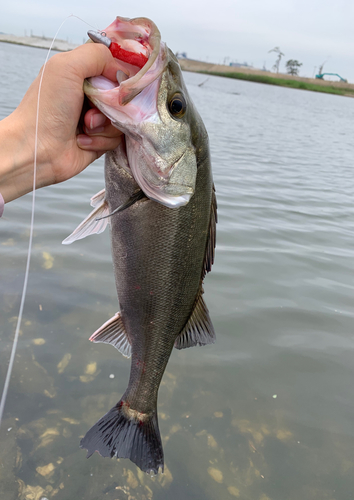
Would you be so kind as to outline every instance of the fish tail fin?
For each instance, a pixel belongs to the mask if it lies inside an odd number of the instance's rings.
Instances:
[[[140,413],[130,408],[129,404],[121,400],[117,404],[94,425],[86,434],[80,443],[80,447],[88,450],[87,459],[96,451],[103,457],[107,457],[128,458],[133,462],[144,472],[157,474],[160,468],[164,471],[164,459],[161,438],[158,425],[157,410],[150,414]]]

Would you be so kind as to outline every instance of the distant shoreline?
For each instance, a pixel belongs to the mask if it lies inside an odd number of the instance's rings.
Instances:
[[[44,37],[34,36],[29,37],[27,36],[20,37],[20,36],[5,34],[0,34],[0,42],[10,43],[13,44],[27,46],[44,49],[49,49],[51,45],[53,39]],[[77,44],[73,44],[61,39],[56,39],[53,45],[52,50],[63,52],[72,50],[78,46]]]
[[[350,97],[354,97],[354,84],[301,77],[280,73],[276,73],[243,67],[237,67],[215,64],[189,59],[179,59],[182,70],[250,81],[267,84],[312,91],[335,94]],[[44,49],[49,49],[52,42],[52,38],[33,36],[20,36],[4,34],[0,34],[0,42],[10,43],[20,45]],[[79,46],[60,39],[56,39],[53,45],[52,50],[63,52],[72,50]]]
[[[336,82],[312,78],[307,78],[280,73],[276,73],[243,67],[237,67],[208,63],[200,61],[188,59],[178,59],[182,70],[187,71],[244,80],[267,84],[312,91],[340,95],[350,97],[354,97],[354,84],[342,82]]]

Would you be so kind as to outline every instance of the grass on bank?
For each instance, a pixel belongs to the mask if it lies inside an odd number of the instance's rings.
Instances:
[[[354,89],[350,88],[340,88],[330,85],[318,85],[301,81],[271,77],[264,75],[256,75],[237,72],[226,72],[204,71],[199,71],[199,73],[208,74],[230,78],[250,81],[267,84],[287,87],[304,90],[347,96],[349,95],[354,97]]]

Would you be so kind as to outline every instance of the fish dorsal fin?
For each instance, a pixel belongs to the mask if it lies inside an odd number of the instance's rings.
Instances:
[[[104,188],[93,196],[90,200],[90,204],[92,207],[96,207],[100,204],[102,203],[105,198],[105,188]]]
[[[209,233],[206,248],[205,256],[204,260],[203,269],[202,280],[207,273],[211,271],[212,266],[214,262],[215,253],[216,235],[217,211],[217,205],[214,185],[213,184],[212,195],[211,208],[209,229]]]
[[[131,358],[131,345],[128,339],[123,322],[121,316],[118,311],[112,318],[105,323],[91,336],[89,340],[96,343],[105,343],[113,345],[124,357]]]
[[[101,219],[109,214],[109,210],[108,203],[103,199],[100,204],[90,213],[70,235],[64,240],[63,240],[62,244],[67,245],[72,243],[77,240],[82,239],[89,235],[102,233],[106,228],[108,224],[108,219]],[[95,198],[93,196],[92,200]]]
[[[201,284],[193,311],[186,325],[175,341],[174,345],[177,349],[181,349],[198,345],[202,346],[204,345],[215,343],[215,332],[210,318],[208,309],[202,296],[204,291]],[[214,262],[215,253],[216,235],[217,211],[217,205],[214,184],[212,190],[212,196],[210,213],[209,232],[207,241],[202,274],[202,280],[211,269]]]
[[[175,341],[174,347],[178,349],[182,349],[198,345],[203,346],[209,344],[213,344],[215,341],[215,332],[210,318],[208,309],[202,296],[203,292],[203,288],[201,286],[200,292],[192,313],[186,325]]]

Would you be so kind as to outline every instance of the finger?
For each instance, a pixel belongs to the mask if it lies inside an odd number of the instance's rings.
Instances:
[[[91,108],[85,115],[84,120],[85,126],[80,132],[90,136],[95,135],[101,135],[105,137],[117,137],[123,133],[113,126],[108,118],[96,108]]]
[[[77,143],[80,149],[87,151],[99,153],[101,155],[108,151],[116,149],[122,140],[122,135],[115,137],[108,137],[96,136],[90,137],[86,135],[81,134],[77,136]]]
[[[93,128],[95,129],[90,129],[86,127],[85,126],[83,130],[85,134],[91,137],[96,136],[100,136],[108,138],[114,138],[123,135],[123,133],[116,128],[109,122],[109,124],[105,126],[99,127]]]
[[[95,107],[93,107],[87,111],[84,117],[84,123],[87,128],[92,130],[98,127],[100,127],[105,126],[110,124],[110,120],[102,113]]]

